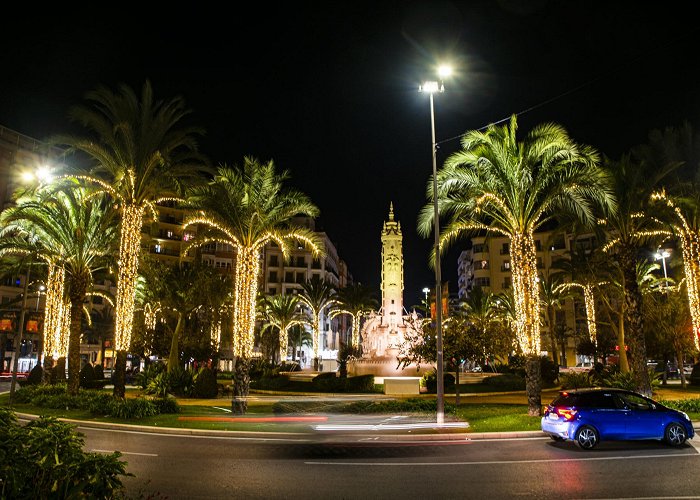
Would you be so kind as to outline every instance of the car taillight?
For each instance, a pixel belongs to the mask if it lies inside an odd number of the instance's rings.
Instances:
[[[556,412],[559,416],[563,417],[568,421],[573,420],[576,414],[577,414],[577,410],[564,408],[558,408],[557,407]]]

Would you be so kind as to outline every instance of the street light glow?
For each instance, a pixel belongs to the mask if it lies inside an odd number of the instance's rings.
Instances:
[[[441,65],[438,69],[438,75],[442,78],[444,78],[452,75],[452,67],[448,65]]]

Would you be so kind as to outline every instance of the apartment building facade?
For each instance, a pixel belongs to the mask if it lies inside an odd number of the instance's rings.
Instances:
[[[461,252],[458,259],[459,299],[466,299],[473,288],[478,286],[487,291],[496,294],[506,291],[512,287],[511,265],[509,249],[509,238],[502,236],[479,236],[471,239],[471,248]],[[566,235],[552,231],[543,231],[534,234],[537,256],[537,267],[542,280],[554,270],[553,265],[558,259],[567,259],[567,252],[575,245],[584,248],[591,248],[594,244],[592,236],[574,239],[573,235]],[[588,357],[579,356],[576,351],[576,338],[588,331],[583,299],[567,299],[562,308],[555,311],[555,324],[566,327],[567,334],[565,349],[558,356],[561,364],[565,358],[567,366],[574,366],[577,362],[589,361]],[[542,328],[542,351],[551,357],[548,326]]]

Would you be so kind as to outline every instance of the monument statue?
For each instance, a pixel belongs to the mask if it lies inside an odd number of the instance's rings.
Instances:
[[[421,322],[416,312],[408,313],[403,307],[404,273],[404,265],[402,249],[402,235],[400,222],[395,221],[393,203],[390,203],[389,220],[384,222],[381,237],[382,246],[381,257],[381,305],[379,310],[371,313],[361,329],[362,358],[351,361],[348,365],[348,372],[354,375],[372,374],[382,376],[421,376],[432,367],[425,365],[419,367],[410,365],[402,369],[399,365],[399,351],[406,338],[406,332]]]

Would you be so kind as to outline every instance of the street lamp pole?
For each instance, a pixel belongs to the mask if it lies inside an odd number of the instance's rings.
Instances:
[[[662,261],[664,276],[664,288],[668,288],[668,282],[666,263],[665,264],[666,258],[670,257],[670,253],[666,250],[662,251],[664,252],[657,252],[655,255],[655,259],[657,260],[661,259]]]
[[[441,281],[439,213],[437,181],[437,161],[436,157],[437,149],[434,112],[434,92],[444,92],[444,85],[440,82],[430,81],[423,84],[419,90],[429,92],[430,98],[430,105],[432,148],[433,199],[434,209],[434,239],[436,295],[436,318],[437,354],[436,358],[437,392],[437,424],[441,426],[444,422],[444,396],[443,351],[442,310],[442,286]],[[448,76],[452,71],[445,66],[439,69],[440,76]]]

